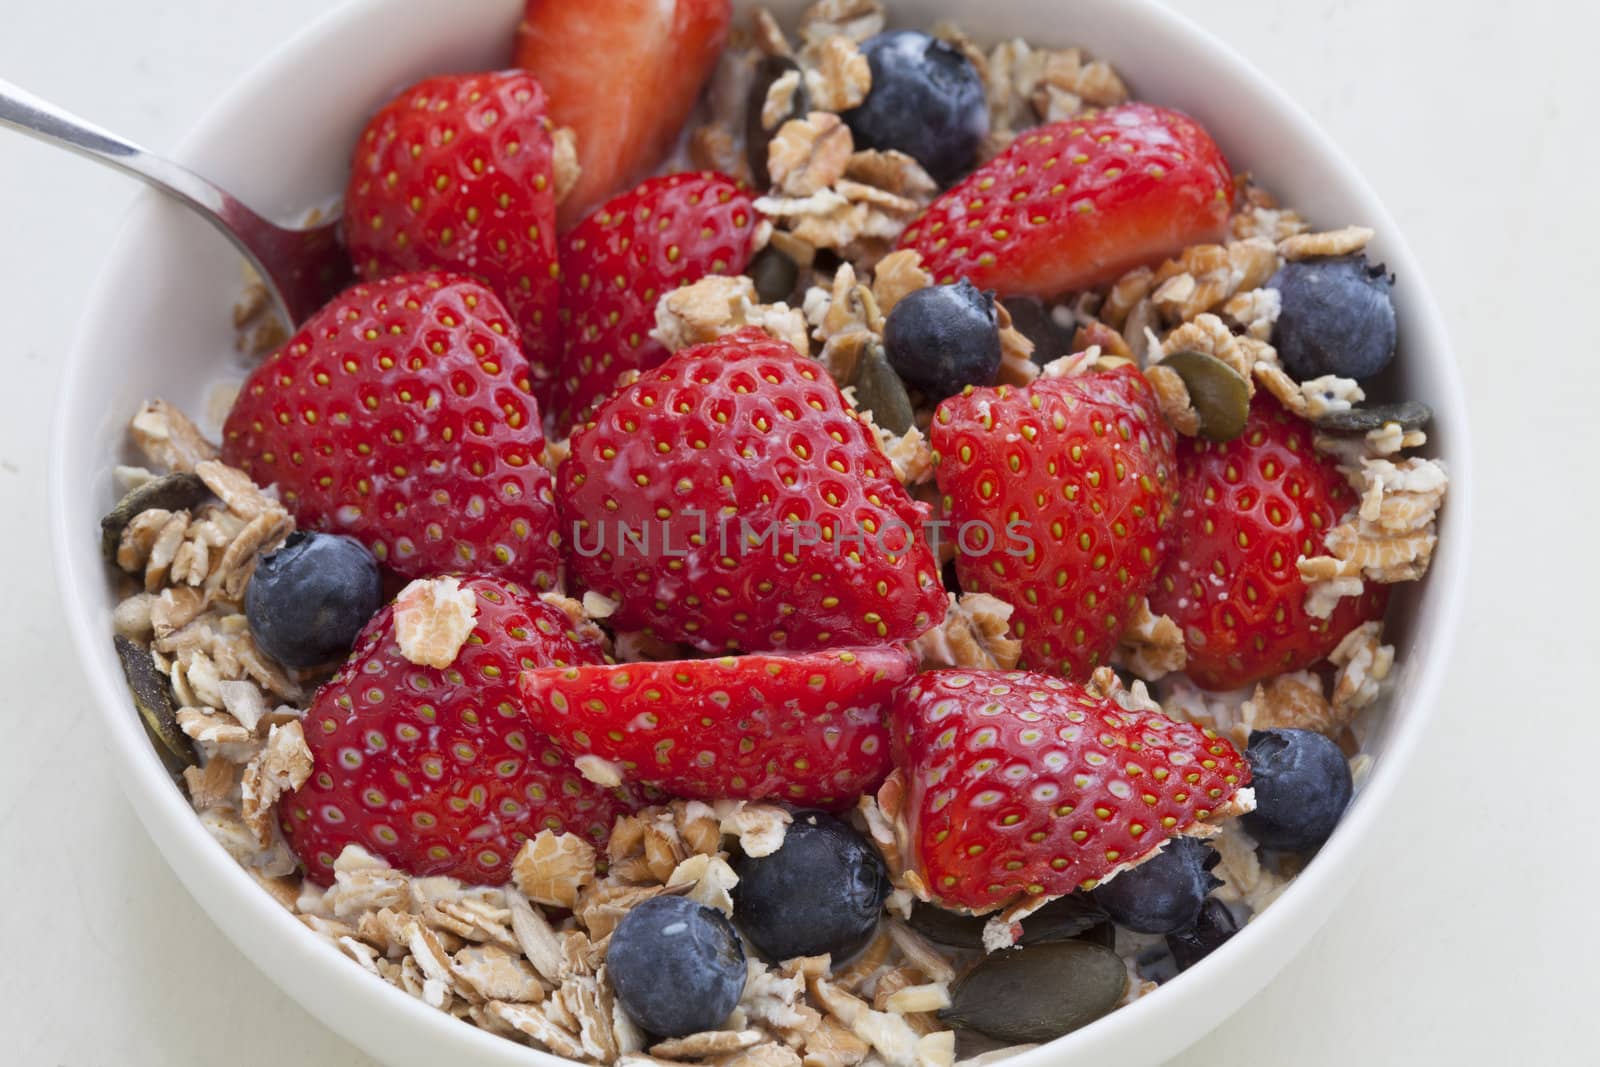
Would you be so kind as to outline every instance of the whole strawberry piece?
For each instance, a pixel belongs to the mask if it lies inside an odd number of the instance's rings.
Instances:
[[[524,672],[520,690],[531,723],[575,759],[591,758],[626,782],[650,785],[679,796],[706,799],[774,799],[801,805],[844,806],[877,786],[891,768],[884,712],[896,688],[916,672],[916,658],[901,645],[818,651],[797,655],[762,654],[712,659],[539,669]]]
[[[346,239],[360,275],[370,280],[404,272],[438,268],[470,274],[490,286],[511,312],[520,329],[536,394],[543,402],[560,349],[552,133],[544,90],[530,74],[512,71],[434,77],[415,84],[398,95],[372,118],[356,144],[346,196]]]
[[[591,423],[575,433],[557,478],[570,567],[585,586],[619,603],[610,621],[621,629],[641,629],[712,652],[813,649],[895,641],[914,637],[942,619],[946,601],[935,561],[921,530],[928,508],[909,499],[871,429],[856,418],[821,365],[751,327],[710,343],[686,349],[603,403]]]
[[[1183,489],[1174,549],[1151,597],[1152,609],[1170,617],[1184,630],[1188,675],[1205,689],[1231,689],[1313,665],[1326,657],[1353,628],[1384,615],[1388,586],[1370,584],[1360,596],[1341,598],[1328,618],[1316,618],[1306,610],[1308,587],[1297,569],[1298,559],[1323,554],[1325,535],[1359,501],[1332,460],[1315,452],[1311,425],[1286,411],[1265,390],[1256,394],[1243,434],[1225,444],[1186,438],[1179,447],[1178,465]]]
[[[922,674],[901,690],[890,712],[895,764],[903,782],[899,834],[909,846],[908,860],[928,892],[944,905],[986,912],[1031,896],[1060,896],[1092,885],[1221,810],[1250,779],[1248,764],[1228,742],[1195,725],[1178,723],[1152,711],[1130,711],[1073,683],[1034,673],[941,670]]]
[[[581,177],[561,208],[561,228],[567,229],[595,204],[644,177],[668,155],[715,66],[731,22],[731,0],[528,0],[516,41],[516,64],[534,73],[549,92],[551,113],[557,123],[575,129]]]
[[[966,277],[981,289],[996,289],[1002,297],[1031,295],[1047,299],[1112,280],[1129,268],[1173,255],[1188,245],[1213,241],[1222,236],[1231,208],[1232,174],[1219,149],[1200,125],[1178,112],[1145,104],[1129,104],[1024,132],[1007,150],[935,201],[902,238],[902,246],[919,251],[928,270],[942,283]]]
[[[965,589],[991,594],[1013,604],[1012,631],[1022,641],[1024,666],[1083,678],[1109,657],[1129,616],[1152,586],[1165,555],[1164,529],[1170,519],[1175,495],[1174,438],[1157,407],[1152,390],[1137,369],[1129,366],[1075,377],[1037,380],[1026,388],[975,389],[944,401],[936,411],[930,434],[950,537],[957,538],[956,572]]]
[[[562,307],[565,341],[553,402],[562,429],[583,421],[597,404],[611,394],[622,372],[652,368],[666,359],[669,351],[651,336],[657,302],[664,293],[712,274],[741,274],[749,263],[752,234],[758,217],[749,193],[732,179],[712,171],[656,177],[605,204],[564,237],[560,248],[563,273]]]
[[[464,570],[493,574],[545,588],[553,586],[559,567],[559,543],[538,405],[531,394],[527,364],[517,347],[517,329],[494,293],[472,279],[441,273],[421,273],[355,285],[321,310],[247,378],[223,427],[223,456],[263,485],[275,483],[301,526],[355,536],[394,572],[414,577]]]
[[[346,845],[356,844],[413,875],[449,875],[474,884],[502,884],[523,841],[546,828],[604,842],[617,815],[631,810],[626,798],[583,779],[565,756],[528,724],[520,710],[516,688],[520,671],[533,667],[600,663],[604,652],[596,639],[574,633],[566,614],[513,584],[487,578],[434,580],[444,587],[424,592],[416,582],[399,599],[432,593],[449,607],[458,599],[475,611],[470,634],[445,668],[419,665],[404,655],[393,605],[370,621],[341,671],[320,689],[305,717],[305,735],[313,756],[313,776],[279,805],[284,836],[312,879],[325,885],[332,880],[332,863]]]

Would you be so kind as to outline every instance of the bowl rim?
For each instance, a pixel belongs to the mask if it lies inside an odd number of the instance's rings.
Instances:
[[[1378,825],[1434,716],[1463,615],[1471,550],[1473,467],[1465,390],[1438,306],[1401,230],[1357,168],[1306,111],[1246,59],[1178,10],[1154,0],[1120,0],[1120,14],[1132,32],[1152,26],[1183,39],[1185,47],[1233,70],[1258,107],[1300,132],[1336,169],[1327,179],[1363,205],[1364,222],[1382,232],[1389,259],[1406,276],[1408,329],[1429,339],[1431,382],[1439,387],[1432,406],[1450,417],[1449,551],[1440,553],[1427,577],[1432,654],[1422,662],[1403,716],[1392,713],[1382,758],[1316,859],[1275,902],[1202,964],[1082,1029],[1007,1060],[1014,1067],[1034,1067],[1078,1056],[1114,1054],[1126,1037],[1161,1026],[1161,1016],[1187,1003],[1192,1007],[1221,982],[1248,987],[1248,997],[1276,972],[1250,973],[1249,960],[1274,940],[1298,947],[1314,933],[1355,875],[1365,841]],[[87,681],[124,790],[175,872],[207,913],[225,904],[243,920],[265,928],[310,976],[304,987],[336,982],[367,1019],[330,1018],[306,991],[284,982],[241,944],[241,952],[291,997],[345,1039],[360,1042],[377,1024],[444,1042],[484,1063],[564,1065],[570,1062],[460,1022],[364,972],[352,960],[285,910],[213,840],[161,765],[135,716],[128,715],[124,681],[105,669],[91,669]],[[112,241],[75,329],[55,404],[48,483],[55,572],[74,648],[82,661],[107,640],[106,619],[84,592],[105,576],[88,572],[66,548],[88,534],[71,528],[66,500],[81,485],[67,465],[77,389],[94,368],[86,343],[92,324],[144,214],[162,200],[152,191],[139,195]],[[224,118],[251,89],[293,71],[310,42],[375,16],[393,0],[348,0],[305,24],[232,82],[181,141],[173,158],[185,159],[216,134]],[[197,886],[184,869],[205,872],[206,887]]]

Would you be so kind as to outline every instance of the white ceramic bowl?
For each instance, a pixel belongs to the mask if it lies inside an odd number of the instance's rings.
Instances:
[[[1433,569],[1423,586],[1402,588],[1391,612],[1399,664],[1382,723],[1369,742],[1376,767],[1335,835],[1287,894],[1213,956],[1160,991],[1011,1064],[1156,1062],[1193,1041],[1259,989],[1313,934],[1355,877],[1369,836],[1412,756],[1440,687],[1464,598],[1471,483],[1463,394],[1442,323],[1399,229],[1352,166],[1297,107],[1222,44],[1150,0],[989,0],[979,17],[961,0],[896,0],[892,13],[902,26],[955,17],[984,40],[1019,35],[1043,44],[1081,44],[1114,63],[1142,98],[1186,109],[1209,127],[1230,158],[1311,219],[1329,226],[1358,222],[1377,228],[1374,252],[1397,272],[1402,346],[1393,388],[1434,405],[1433,447],[1449,461],[1454,479]],[[110,641],[111,587],[97,549],[97,520],[112,500],[111,467],[124,450],[124,423],[146,397],[161,396],[200,412],[208,384],[242,374],[231,352],[230,308],[240,275],[233,253],[202,224],[151,193],[135,206],[86,306],[57,411],[52,510],[60,583],[75,640],[129,799],[172,867],[218,925],[270,977],[325,1024],[388,1064],[556,1064],[562,1062],[467,1026],[370,977],[281,909],[209,838],[157,759],[132,708]],[[341,191],[348,152],[366,117],[395,90],[424,74],[505,66],[523,0],[439,4],[436,0],[359,0],[314,23],[239,81],[184,143],[178,157],[263,209],[289,214]],[[771,4],[783,15],[797,14],[804,0]]]

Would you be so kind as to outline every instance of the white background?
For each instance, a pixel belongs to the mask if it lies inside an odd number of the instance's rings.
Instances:
[[[1268,989],[1177,1062],[1181,1064],[1592,1064],[1595,1051],[1576,1031],[1594,1016],[1600,847],[1600,703],[1584,674],[1600,650],[1596,548],[1600,295],[1597,19],[1589,5],[1510,0],[1208,0],[1179,6],[1229,41],[1305,104],[1365,170],[1404,227],[1446,312],[1470,390],[1480,476],[1474,586],[1454,671],[1432,734],[1356,889],[1319,938]],[[126,180],[3,132],[0,136],[0,433],[0,889],[0,1062],[22,1065],[364,1066],[370,1062],[282,996],[221,937],[161,862],[115,788],[58,620],[45,523],[46,420],[79,305],[134,188]],[[170,148],[236,74],[326,6],[324,0],[4,1],[0,15],[0,75],[158,149]]]

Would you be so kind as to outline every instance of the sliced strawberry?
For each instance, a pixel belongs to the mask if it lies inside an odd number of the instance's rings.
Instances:
[[[947,601],[922,529],[928,508],[909,499],[869,428],[856,417],[820,364],[748,327],[711,343],[683,350],[602,404],[591,423],[576,432],[557,476],[571,571],[588,587],[620,604],[610,621],[622,629],[640,629],[711,652],[812,649],[911,639],[942,619]]]
[[[1175,495],[1174,435],[1160,415],[1152,390],[1137,369],[1127,366],[1077,377],[1038,380],[1026,388],[975,389],[941,403],[929,432],[951,537],[957,540],[956,568],[963,587],[991,594],[1013,604],[1012,631],[1022,642],[1025,666],[1084,678],[1107,659],[1132,612],[1150,590],[1166,553],[1163,532],[1172,514]]]
[[[528,0],[516,43],[516,64],[535,73],[549,93],[551,113],[557,124],[574,128],[582,175],[560,208],[560,226],[566,230],[598,202],[641,179],[663,160],[678,135],[715,66],[731,22],[730,0]]]
[[[560,351],[552,136],[544,91],[530,74],[513,71],[431,77],[403,91],[373,117],[358,140],[345,199],[347,243],[360,274],[369,280],[410,271],[438,268],[474,275],[495,291],[519,324],[536,394],[544,402]]]
[[[891,768],[884,710],[895,689],[916,671],[916,658],[901,645],[820,651],[793,656],[767,654],[699,660],[538,669],[523,673],[521,693],[531,723],[575,758],[592,757],[612,765],[623,781],[650,785],[679,796],[704,799],[776,799],[799,805],[845,806],[878,785]]]
[[[313,882],[331,883],[333,862],[346,845],[358,845],[411,875],[449,875],[474,884],[501,884],[522,842],[543,829],[576,833],[602,845],[616,817],[634,807],[626,794],[597,787],[573,770],[568,758],[530,727],[520,711],[515,684],[524,668],[602,663],[604,652],[596,639],[574,633],[566,614],[515,585],[488,578],[468,578],[459,585],[475,597],[476,618],[470,636],[447,668],[421,667],[401,655],[391,606],[370,621],[341,671],[319,690],[305,718],[305,735],[313,757],[313,776],[278,806],[285,837]]]
[[[635,189],[606,203],[561,240],[562,282],[562,315],[566,341],[552,404],[562,431],[586,419],[595,405],[610,395],[624,372],[655,367],[667,358],[669,351],[651,336],[658,299],[666,292],[713,274],[742,274],[751,259],[751,241],[758,217],[748,191],[726,175],[703,171],[649,179]]]
[[[1360,596],[1341,598],[1329,618],[1317,618],[1306,611],[1308,587],[1297,569],[1298,559],[1324,554],[1324,536],[1359,502],[1333,461],[1314,450],[1312,428],[1262,390],[1255,398],[1243,433],[1224,444],[1185,437],[1177,455],[1184,495],[1174,531],[1178,541],[1150,600],[1153,609],[1172,618],[1184,630],[1188,676],[1207,689],[1232,689],[1313,665],[1324,659],[1353,628],[1384,615],[1389,586],[1371,583]]]
[[[1248,765],[1231,744],[1207,730],[1148,711],[1129,711],[1073,683],[1041,674],[943,670],[921,674],[900,692],[890,712],[895,764],[904,784],[899,833],[910,846],[908,860],[927,891],[944,905],[984,912],[1030,897],[1066,895],[1146,856],[1168,838],[1186,831],[1224,807],[1250,779]]]
[[[1002,297],[1031,295],[1046,299],[1113,280],[1128,268],[1172,256],[1188,245],[1218,240],[1224,232],[1231,208],[1232,174],[1219,149],[1200,125],[1178,112],[1145,104],[1130,104],[1024,132],[1010,148],[934,202],[902,238],[902,247],[917,249],[929,271],[942,283],[965,277],[981,288],[997,290]]]
[[[527,362],[517,347],[517,329],[494,293],[473,280],[441,273],[422,273],[353,286],[320,311],[248,377],[223,427],[223,457],[263,485],[276,484],[301,526],[355,536],[398,573],[419,578],[468,568],[548,588],[556,581],[560,552],[538,404],[531,394]]]

